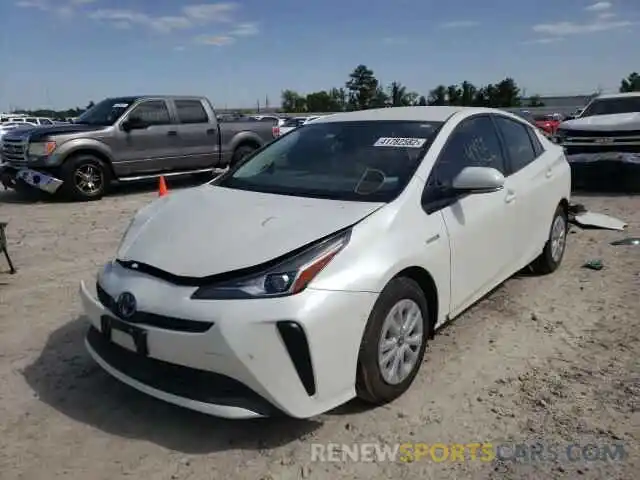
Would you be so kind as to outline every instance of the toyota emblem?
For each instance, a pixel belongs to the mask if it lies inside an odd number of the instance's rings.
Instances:
[[[123,292],[118,296],[117,301],[117,306],[118,312],[122,318],[127,319],[133,317],[136,312],[137,307],[137,303],[136,299],[132,293],[128,292]]]

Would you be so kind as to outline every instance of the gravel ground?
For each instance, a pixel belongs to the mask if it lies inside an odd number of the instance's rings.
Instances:
[[[86,204],[22,201],[11,192],[0,192],[0,220],[9,220],[9,247],[20,273],[8,276],[0,259],[0,477],[4,480],[142,478],[147,479],[237,479],[434,478],[554,478],[633,479],[640,470],[640,345],[637,325],[640,318],[640,246],[614,247],[608,242],[626,236],[640,236],[640,196],[577,196],[573,199],[593,210],[614,215],[629,222],[628,232],[572,229],[563,267],[548,277],[515,276],[437,335],[429,349],[422,370],[409,392],[392,404],[372,411],[355,402],[310,421],[270,420],[232,422],[200,415],[151,399],[115,381],[94,364],[83,349],[84,326],[77,294],[78,281],[92,278],[97,268],[114,253],[122,231],[135,211],[153,199],[154,191],[138,189]],[[551,447],[556,444],[560,455],[526,459],[521,452],[517,458],[437,462],[431,457],[411,462],[313,461],[311,444],[375,443],[484,443]],[[588,445],[623,445],[625,459],[570,460],[565,456],[567,444]],[[589,259],[602,259],[604,267],[600,272],[580,267]]]

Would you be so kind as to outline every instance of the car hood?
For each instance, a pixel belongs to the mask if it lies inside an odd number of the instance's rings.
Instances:
[[[563,122],[559,128],[570,130],[607,131],[620,130],[635,130],[640,129],[640,113],[628,113],[605,115],[600,115],[574,119]]]
[[[123,240],[117,254],[117,260],[140,262],[177,276],[192,277],[203,277],[255,266],[274,259],[356,223],[385,204],[379,203],[337,201],[258,193],[206,185],[174,193],[160,199],[137,214]]]
[[[28,138],[31,141],[36,141],[43,138],[58,135],[95,131],[107,128],[103,126],[76,124],[64,124],[66,125],[36,126],[19,127],[15,129],[7,131],[4,138],[17,139],[24,139]]]

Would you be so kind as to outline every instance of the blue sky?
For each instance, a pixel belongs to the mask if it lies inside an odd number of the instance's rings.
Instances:
[[[344,85],[349,73],[361,62],[370,67],[384,84],[396,80],[425,95],[437,85],[471,81],[479,85],[512,76],[528,94],[566,94],[617,89],[620,79],[639,67],[640,4],[638,0],[597,1],[593,0],[491,0],[462,2],[435,0],[366,1],[362,0],[240,0],[236,3],[206,3],[196,0],[0,0],[0,112],[11,108],[82,106],[107,96],[148,93],[204,94],[220,107],[251,107],[268,97],[272,106],[278,104],[281,90],[287,88],[304,92]]]

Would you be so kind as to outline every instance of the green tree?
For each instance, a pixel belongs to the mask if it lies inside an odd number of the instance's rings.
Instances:
[[[306,96],[306,108],[308,112],[336,112],[341,110],[335,98],[331,96],[329,92],[325,91],[320,91],[316,92],[312,92]]]
[[[472,106],[477,93],[477,88],[471,83],[467,81],[463,81],[461,87],[461,106]]]
[[[621,93],[632,92],[640,91],[640,76],[637,72],[633,72],[626,78],[621,81],[621,85],[619,90]]]
[[[446,105],[447,101],[447,88],[443,85],[439,85],[434,89],[429,92],[427,103],[433,106],[439,106]]]
[[[330,96],[337,107],[337,111],[344,111],[347,109],[348,101],[348,94],[344,88],[332,88],[329,93]]]
[[[427,100],[425,96],[423,95],[419,97],[418,104],[420,106],[427,106]]]
[[[533,95],[535,96],[531,96],[528,100],[528,105],[526,106],[533,108],[539,107],[543,107],[545,106],[544,102],[541,101],[541,97],[538,95]]]
[[[520,90],[515,81],[512,78],[508,77],[495,85],[490,106],[499,108],[518,107],[521,105],[520,96]]]
[[[298,93],[292,90],[284,90],[281,95],[282,108],[285,112],[294,113],[300,113],[306,111],[306,102],[305,98]]]
[[[447,104],[450,105],[458,106],[462,104],[462,90],[456,85],[451,85],[447,87]]]
[[[350,78],[345,85],[349,93],[349,108],[353,110],[359,110],[371,108],[378,103],[381,98],[379,87],[379,83],[372,70],[361,64],[356,67],[349,77]]]

